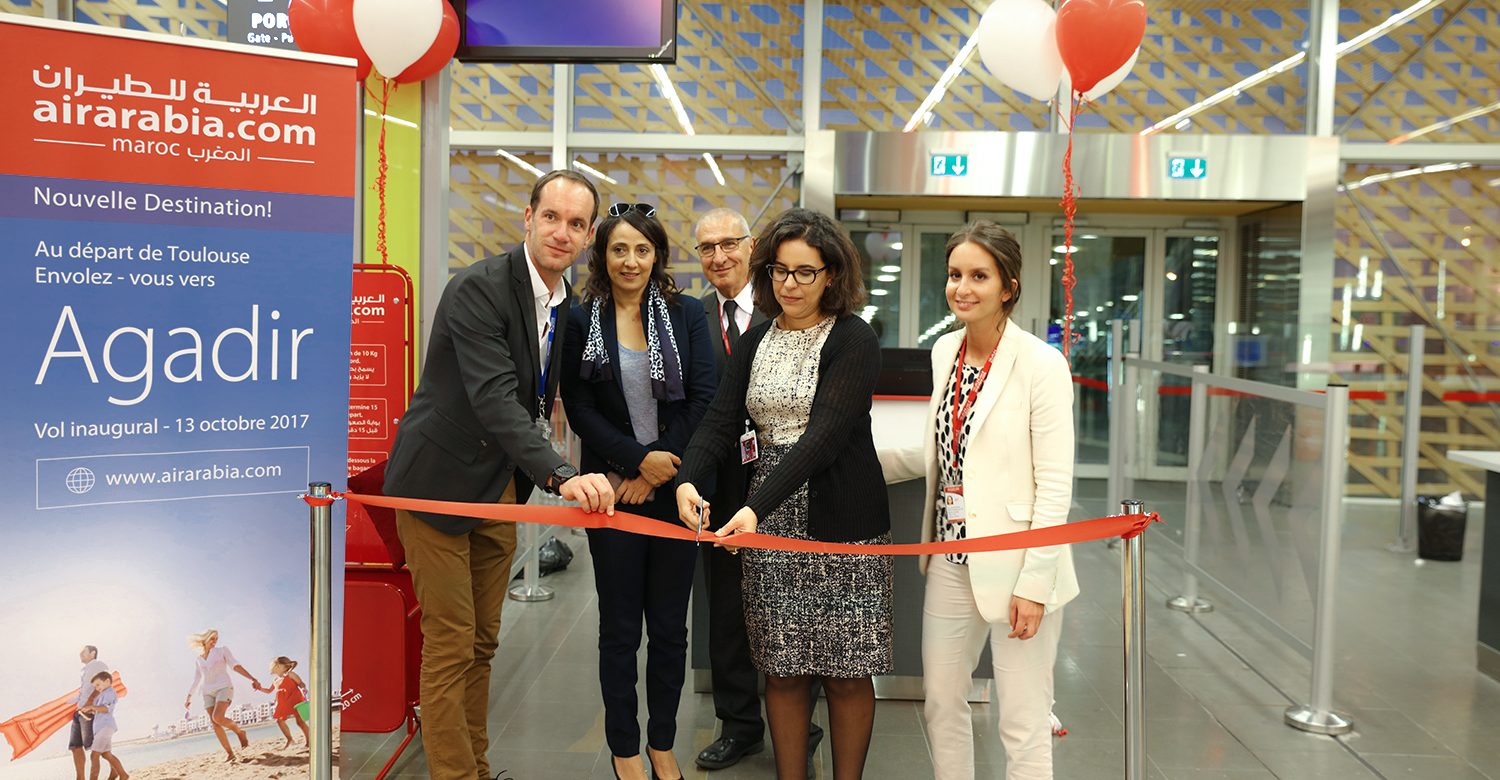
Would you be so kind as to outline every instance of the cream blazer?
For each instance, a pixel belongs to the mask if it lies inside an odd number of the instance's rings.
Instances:
[[[1064,524],[1070,508],[1075,452],[1072,381],[1069,366],[1060,352],[1010,321],[1005,328],[991,371],[972,408],[973,423],[967,446],[962,477],[967,511],[968,539]],[[1069,547],[1063,546],[968,554],[968,565],[976,605],[987,622],[1008,622],[1012,594],[1043,604],[1050,613],[1080,593]],[[926,484],[921,540],[934,540],[939,484],[939,466],[936,437],[941,397],[954,369],[963,331],[943,335],[931,349],[934,388],[921,445],[879,452],[888,483],[925,476]],[[924,555],[918,565],[925,576],[928,562]]]

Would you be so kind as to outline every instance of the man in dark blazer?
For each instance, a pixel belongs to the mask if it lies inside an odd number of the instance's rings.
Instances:
[[[581,475],[552,449],[547,421],[558,384],[560,356],[571,290],[562,276],[591,241],[599,197],[591,182],[574,172],[561,169],[538,179],[524,215],[526,233],[522,248],[485,259],[456,274],[446,286],[435,315],[421,379],[401,423],[386,466],[384,491],[391,496],[482,503],[525,503],[534,485],[581,504],[587,511],[613,511],[614,493],[603,474]],[[489,779],[487,721],[491,661],[497,648],[500,618],[516,544],[515,524],[439,514],[397,511],[397,526],[422,612],[423,649],[420,679],[424,750],[433,780]]]
[[[708,598],[710,664],[716,715],[722,724],[719,738],[702,750],[695,762],[704,769],[723,769],[738,763],[744,756],[763,750],[764,722],[761,713],[758,673],[752,662],[743,614],[740,559],[725,548],[705,544],[702,549]],[[749,278],[749,261],[755,242],[745,217],[733,209],[717,208],[702,215],[695,228],[696,246],[704,273],[712,288],[701,297],[715,353],[717,374],[722,377],[739,335],[767,319],[755,306]],[[718,475],[716,494],[708,497],[710,503],[735,508],[744,501],[748,478],[744,467],[736,464],[724,467]],[[809,735],[809,768],[823,731],[814,724]],[[720,515],[721,522],[730,516]]]

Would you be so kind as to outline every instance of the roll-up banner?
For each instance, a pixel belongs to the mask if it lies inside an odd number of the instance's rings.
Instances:
[[[0,398],[0,595],[0,728],[10,752],[0,751],[0,779],[73,777],[71,743],[108,736],[106,746],[133,777],[265,778],[306,763],[302,730],[288,710],[309,667],[310,544],[307,509],[296,497],[312,479],[342,483],[347,455],[351,272],[354,247],[357,86],[350,67],[339,60],[37,20],[3,18],[0,29],[0,288]],[[80,683],[100,669],[110,672],[106,693]],[[272,661],[283,656],[299,665],[290,673]],[[90,701],[119,701],[96,713]],[[295,745],[286,749],[281,717]],[[341,520],[333,549],[343,550]]]

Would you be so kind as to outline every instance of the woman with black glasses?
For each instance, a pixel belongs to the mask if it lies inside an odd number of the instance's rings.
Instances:
[[[756,240],[750,264],[756,306],[773,319],[743,333],[733,352],[721,388],[688,447],[676,489],[679,517],[694,528],[709,514],[701,494],[713,494],[719,465],[736,454],[749,468],[749,490],[743,506],[717,507],[730,516],[717,537],[754,531],[795,539],[879,545],[890,543],[886,488],[872,438],[870,410],[881,359],[878,339],[868,324],[854,313],[866,300],[858,256],[847,234],[830,217],[805,209],[792,209],[779,216]],[[834,555],[749,549],[744,553],[742,581],[745,620],[753,661],[766,676],[766,700],[779,779],[804,778],[811,711],[810,682],[821,678],[828,700],[835,779],[861,778],[875,715],[872,677],[892,668],[892,561],[881,555]]]
[[[668,237],[653,208],[644,204],[615,204],[597,229],[583,304],[571,311],[565,343],[561,394],[569,423],[581,440],[583,471],[608,473],[621,510],[675,524],[676,513],[670,485],[693,429],[698,425],[716,390],[714,356],[705,319],[696,301],[686,305],[666,269],[670,254]],[[606,529],[588,531],[599,605],[599,675],[605,714],[605,731],[616,777],[637,780],[648,777],[640,758],[640,728],[637,718],[637,657],[643,621],[649,641],[646,660],[647,741],[652,777],[664,780],[683,777],[673,753],[677,710],[686,670],[687,613],[697,551],[693,542],[648,537]]]

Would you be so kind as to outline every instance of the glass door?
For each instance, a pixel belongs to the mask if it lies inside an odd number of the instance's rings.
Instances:
[[[1214,365],[1221,236],[1217,231],[1175,231],[1164,231],[1160,305],[1157,322],[1160,332],[1154,335],[1157,361],[1188,365]],[[1145,406],[1157,419],[1147,451],[1155,454],[1146,474],[1159,478],[1184,478],[1187,464],[1190,382],[1180,377],[1165,376]]]
[[[860,256],[862,272],[869,299],[860,315],[870,324],[880,338],[881,347],[902,347],[903,255],[906,231],[899,226],[850,229],[850,235]]]
[[[1071,249],[1077,283],[1073,292],[1074,336],[1071,358],[1075,394],[1078,477],[1104,477],[1107,471],[1110,430],[1108,380],[1112,322],[1123,320],[1126,344],[1139,344],[1148,256],[1154,244],[1151,230],[1093,230],[1076,232]],[[1066,301],[1062,281],[1065,253],[1062,231],[1054,231],[1048,262],[1051,273],[1048,341],[1061,349]]]

